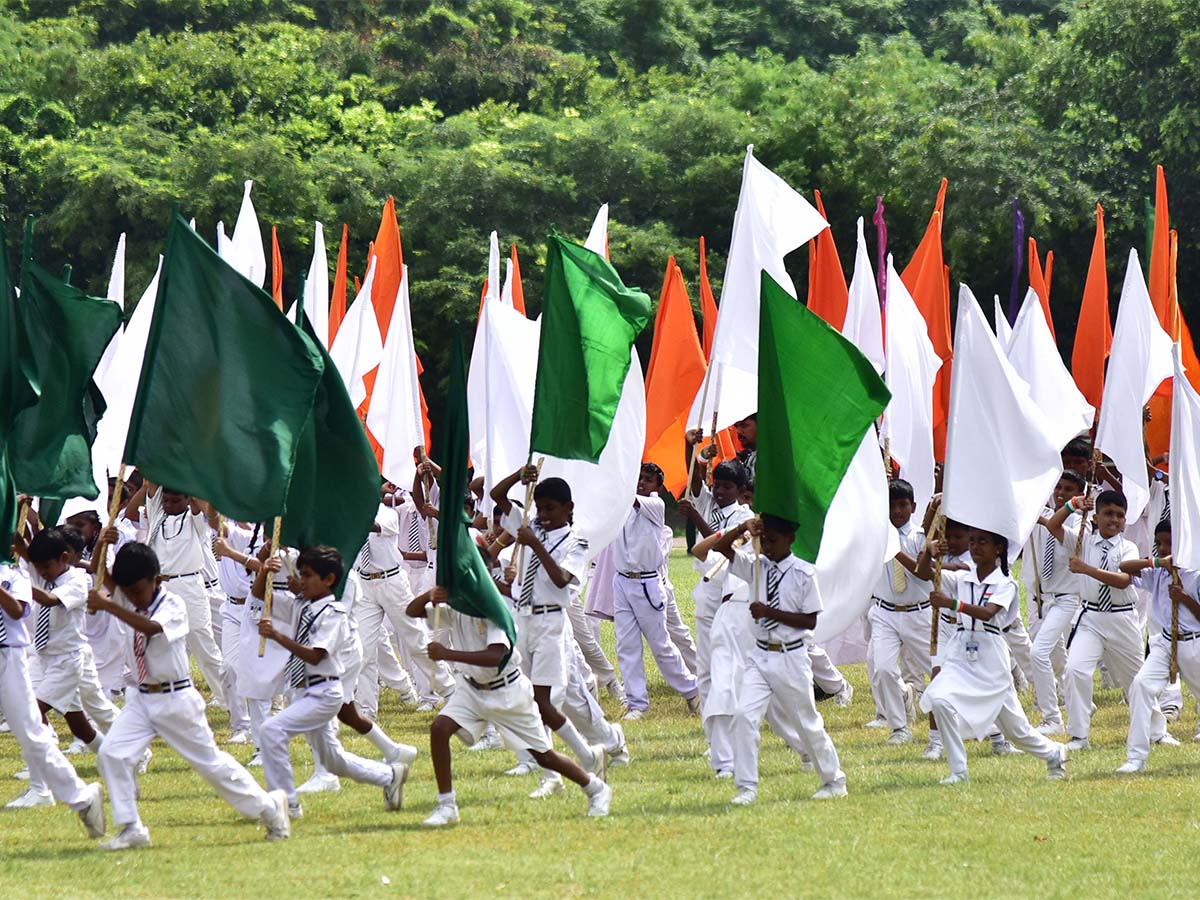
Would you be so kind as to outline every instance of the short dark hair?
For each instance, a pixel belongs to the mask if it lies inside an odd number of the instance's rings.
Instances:
[[[1171,520],[1169,517],[1165,517],[1159,521],[1155,528],[1154,533],[1155,536],[1164,533],[1170,534],[1172,531]]]
[[[1071,482],[1081,489],[1086,489],[1087,482],[1084,476],[1076,471],[1071,469],[1065,469],[1060,476],[1060,480],[1064,479]]]
[[[68,517],[67,521],[69,524],[71,520],[79,518],[85,520],[90,524],[98,528],[102,525],[100,517],[96,511],[91,509],[82,510]]]
[[[640,470],[642,474],[646,474],[655,478],[661,486],[665,481],[665,475],[661,467],[652,461],[647,461],[642,463]]]
[[[81,556],[86,549],[86,541],[82,533],[78,528],[69,525],[61,526],[64,538],[70,549]]]
[[[1122,492],[1115,490],[1105,490],[1100,493],[1096,499],[1095,508],[1098,512],[1103,506],[1116,506],[1126,512],[1128,508],[1127,499]]]
[[[547,500],[565,504],[572,502],[572,495],[570,486],[565,480],[559,477],[551,477],[538,482],[534,490],[534,500]]]
[[[48,562],[57,559],[70,550],[70,544],[61,527],[46,528],[34,536],[29,545],[28,552],[30,561],[35,563]]]
[[[1085,437],[1076,437],[1067,443],[1059,455],[1075,457],[1090,458],[1092,454],[1092,445],[1089,439]]]
[[[297,570],[302,566],[312,570],[318,577],[323,578],[333,575],[335,585],[341,581],[345,566],[343,558],[338,550],[328,545],[315,545],[301,551],[296,561]]]
[[[894,502],[898,500],[907,500],[915,503],[915,495],[912,485],[904,479],[897,478],[889,481],[889,502]]]
[[[764,529],[772,531],[776,533],[788,535],[795,535],[798,529],[798,523],[788,519],[767,513],[763,513],[760,517],[762,521]]]
[[[160,573],[160,565],[157,555],[148,545],[137,542],[131,542],[124,545],[115,557],[112,573],[113,580],[120,587],[128,587],[144,579],[157,577]]]
[[[952,529],[958,531],[969,530],[970,526],[956,520],[952,520],[947,518],[944,523],[944,530],[948,531]]]
[[[719,480],[731,482],[739,488],[745,488],[748,478],[746,467],[740,462],[735,460],[727,460],[718,464],[713,471],[713,481]]]

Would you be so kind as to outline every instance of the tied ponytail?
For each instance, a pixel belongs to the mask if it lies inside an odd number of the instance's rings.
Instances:
[[[1009,565],[1007,557],[1008,547],[1008,539],[999,535],[995,535],[1000,546],[1000,551],[999,566],[1005,577],[1010,577]]]

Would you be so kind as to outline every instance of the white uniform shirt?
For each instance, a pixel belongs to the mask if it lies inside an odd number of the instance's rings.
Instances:
[[[1091,566],[1111,572],[1119,572],[1121,562],[1138,558],[1137,546],[1119,534],[1106,540],[1097,532],[1092,532],[1084,537],[1081,553],[1082,560]],[[1108,594],[1111,605],[1115,607],[1133,606],[1136,602],[1136,589],[1132,584],[1127,588],[1119,589],[1104,585],[1094,578],[1083,575],[1079,577],[1080,585],[1080,595],[1085,605],[1095,607],[1100,604],[1102,590]],[[1078,539],[1078,528],[1063,527],[1066,547],[1074,548]]]
[[[524,607],[526,575],[533,573],[532,604],[567,608],[573,597],[573,585],[581,585],[586,574],[588,543],[567,524],[550,531],[545,530],[534,517],[529,523],[535,534],[560,568],[568,577],[568,584],[560,588],[553,582],[531,548],[526,547],[522,554],[523,563],[511,588],[511,593],[518,608]],[[502,521],[502,527],[515,538],[522,524],[523,513],[520,507],[515,503]]]
[[[1079,595],[1081,577],[1069,571],[1069,560],[1074,551],[1074,544],[1065,545],[1057,540],[1048,530],[1039,524],[1034,529],[1024,549],[1022,572],[1022,580],[1032,593],[1036,588],[1035,571],[1039,577],[1043,597],[1053,595]],[[1065,525],[1078,531],[1080,515],[1074,512],[1066,521]],[[1047,506],[1043,511],[1042,517],[1049,519],[1056,511]]]
[[[155,493],[147,497],[145,511],[148,524],[148,543],[158,557],[161,571],[164,576],[190,575],[202,572],[205,566],[205,544],[208,540],[209,530],[206,515],[192,513],[190,506],[177,515],[168,515],[163,511],[162,500],[163,490],[160,486]]]
[[[164,630],[160,633],[146,636],[144,658],[146,672],[145,683],[174,683],[191,677],[185,639],[189,631],[186,605],[182,599],[161,586],[147,610],[134,610],[160,624]],[[131,628],[134,632],[134,676],[138,675],[137,651],[140,633]]]
[[[665,520],[665,502],[655,494],[648,497],[638,497],[634,508],[630,510],[625,523],[613,543],[613,563],[619,573],[647,573],[659,571],[665,563],[661,533]]]
[[[249,595],[253,577],[243,564],[227,557],[222,557],[219,563],[218,570],[222,589],[229,598],[244,599]],[[263,529],[258,524],[250,529],[236,523],[227,521],[225,541],[227,545],[238,553],[253,557],[264,543]]]
[[[901,606],[919,605],[927,600],[932,587],[931,583],[918,578],[911,572],[903,568],[898,560],[890,560],[883,565],[881,574],[875,590],[874,597]],[[922,529],[914,524],[911,519],[898,529],[901,551],[915,559],[919,557],[925,546],[926,537]],[[905,588],[902,592],[896,592],[894,584],[894,566],[903,569]]]
[[[758,558],[759,570],[757,600],[786,612],[803,613],[820,613],[823,607],[815,570],[811,565],[790,554],[777,564],[761,554]],[[786,644],[798,640],[811,641],[813,631],[793,627],[774,620],[755,619],[753,630],[756,639]],[[732,575],[746,582],[754,597],[755,571],[755,555],[752,549],[742,548],[737,551],[730,565]]]
[[[1149,592],[1151,617],[1158,628],[1169,631],[1172,623],[1172,604],[1169,594],[1172,579],[1168,569],[1145,569],[1135,580],[1135,585]],[[1200,632],[1200,621],[1188,607],[1181,603],[1179,607],[1179,629],[1180,633],[1191,632]],[[1200,570],[1181,569],[1179,571],[1182,586],[1185,592],[1194,598],[1198,596],[1197,590],[1200,579]]]
[[[30,620],[33,604],[31,590],[31,583],[28,577],[19,567],[9,564],[0,564],[0,587],[24,605],[21,617],[13,618],[0,608],[0,647],[15,648],[27,647],[31,642],[27,624]]]
[[[306,678],[339,677],[345,672],[346,653],[350,649],[351,637],[347,611],[332,594],[309,603],[302,600],[296,604],[293,623],[293,632],[299,642],[300,626],[306,610],[310,610],[313,617],[306,638],[301,642],[304,646],[326,650],[326,655],[317,664],[305,663]]]
[[[377,510],[375,522],[380,528],[379,532],[372,531],[368,536],[367,540],[356,561],[356,569],[363,574],[376,574],[394,569],[400,566],[403,560],[400,554],[399,539],[400,535],[399,518],[396,510],[381,503]]]
[[[505,632],[489,620],[465,615],[451,609],[447,603],[440,613],[442,625],[448,628],[450,646],[461,652],[476,652],[485,650],[494,643],[509,647],[509,640]],[[483,684],[505,677],[512,671],[520,669],[520,654],[514,649],[510,658],[502,669],[454,663],[454,668],[461,674]],[[431,625],[434,614],[430,606],[427,612]]]
[[[963,602],[978,606],[997,605],[1002,609],[986,624],[1002,631],[1019,613],[1018,590],[1014,580],[997,566],[987,577],[981,580],[974,568],[964,571],[944,573],[943,592]],[[965,630],[985,631],[984,622],[961,612],[956,615],[957,625]]]
[[[737,502],[731,503],[724,507],[718,506],[711,490],[707,485],[703,485],[698,496],[693,501],[697,513],[713,530],[724,533],[755,516],[750,507]],[[694,560],[694,567],[699,573],[707,572],[713,561],[706,561]]]
[[[29,625],[36,639],[37,626],[40,618],[49,615],[49,639],[45,646],[38,652],[46,656],[73,653],[83,650],[86,639],[84,632],[87,598],[91,585],[91,578],[83,569],[70,567],[52,582],[47,582],[31,568],[30,578],[33,586],[53,595],[60,600],[60,605],[43,606],[35,601],[33,613]]]

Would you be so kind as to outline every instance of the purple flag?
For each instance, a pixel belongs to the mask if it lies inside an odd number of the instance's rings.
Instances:
[[[881,195],[877,195],[877,204],[873,219],[877,232],[877,261],[876,268],[878,295],[881,309],[885,308],[887,277],[886,257],[887,249],[887,229],[884,217],[884,206]]]

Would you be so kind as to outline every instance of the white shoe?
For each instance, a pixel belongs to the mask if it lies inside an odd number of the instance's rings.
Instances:
[[[913,739],[912,732],[907,726],[893,730],[887,742],[890,745],[897,746],[909,744]]]
[[[819,801],[841,798],[847,796],[847,787],[844,779],[840,779],[833,782],[823,784],[820,789],[812,795],[811,799]]]
[[[1168,722],[1174,722],[1179,719],[1181,712],[1180,708],[1173,704],[1168,705],[1163,705],[1161,708],[1162,713]]]
[[[876,717],[869,721],[863,724],[865,728],[886,728],[888,725],[886,718],[881,715],[876,715]]]
[[[287,840],[290,836],[290,820],[288,814],[288,801],[286,793],[282,790],[276,790],[267,794],[272,806],[261,814],[261,820],[267,829],[266,840],[271,841]]]
[[[611,727],[617,738],[617,744],[615,749],[605,751],[608,757],[607,764],[608,768],[629,766],[630,757],[623,729],[619,724],[613,724]]]
[[[30,777],[28,766],[23,768],[14,773],[12,777],[16,780],[27,781],[31,778]]]
[[[852,702],[854,694],[853,686],[848,681],[844,680],[842,687],[834,696],[835,705],[839,708],[846,708],[850,706]]]
[[[107,851],[117,851],[147,847],[151,844],[149,832],[144,825],[139,823],[125,826],[118,835],[100,845],[101,848]]]
[[[644,717],[646,711],[639,709],[630,709],[621,717],[625,721],[633,721],[641,719]]]
[[[246,768],[255,767],[262,767],[261,752],[256,750],[246,764]]]
[[[538,765],[525,761],[521,761],[514,767],[504,772],[504,776],[526,776],[539,771]]]
[[[743,806],[751,805],[756,802],[757,794],[755,789],[743,787],[739,789],[736,795],[730,801],[732,805]]]
[[[430,815],[422,823],[423,826],[433,828],[456,824],[460,821],[458,809],[455,804],[438,804]]]
[[[1063,745],[1058,758],[1047,762],[1048,780],[1064,780],[1067,776],[1067,770],[1066,768],[1070,752],[1067,745]]]
[[[143,753],[139,761],[137,768],[137,774],[142,775],[146,774],[153,756],[152,752],[148,747]]]
[[[411,767],[418,755],[418,749],[414,746],[403,744],[397,744],[397,749],[390,755],[384,758],[388,764],[400,763],[407,767]]]
[[[401,762],[392,762],[391,766],[393,777],[391,783],[384,788],[385,807],[387,811],[397,811],[403,808],[403,787],[409,776],[409,766]]]
[[[1125,763],[1116,769],[1116,774],[1133,774],[1143,772],[1146,768],[1146,764],[1145,760],[1135,759],[1128,759]]]
[[[944,744],[940,741],[934,741],[930,740],[922,754],[923,759],[931,761],[936,761],[942,759],[944,752]]]
[[[87,785],[89,796],[88,805],[77,812],[85,828],[90,839],[97,839],[103,836],[106,830],[102,790],[98,782]]]
[[[29,788],[19,796],[5,805],[5,809],[20,809],[55,806],[55,800],[50,792],[43,792],[33,788]]]
[[[815,766],[812,759],[808,755],[801,753],[801,772],[811,772],[815,770]]]
[[[609,815],[613,791],[610,786],[602,781],[602,786],[600,791],[595,794],[590,796],[586,815],[589,817],[605,817]]]
[[[487,731],[479,740],[466,749],[473,752],[480,751],[494,750],[503,748],[503,742],[496,731]]]
[[[217,698],[213,697],[208,701],[207,706],[208,709],[222,709],[223,707]]]
[[[312,794],[326,792],[336,793],[340,791],[340,779],[334,774],[327,772],[323,773],[315,773],[295,790],[297,794]]]
[[[292,804],[288,803],[288,816],[291,821],[302,819],[304,815],[303,809],[300,803]]]
[[[1064,745],[1071,751],[1081,751],[1090,749],[1090,743],[1088,738],[1071,737],[1070,740]]]
[[[251,742],[251,735],[248,730],[242,729],[233,732],[226,742],[229,745],[243,745]]]
[[[915,722],[917,717],[914,688],[907,682],[903,682],[904,701],[907,717],[909,722]]]
[[[593,775],[600,780],[604,781],[606,777],[607,765],[607,756],[602,746],[598,745],[589,745],[589,753],[586,758],[581,759],[580,763],[584,770]]]
[[[941,780],[939,784],[946,785],[951,785],[970,782],[967,774],[952,773]]]
[[[76,737],[69,746],[62,751],[65,755],[80,755],[88,752],[88,747],[83,741]]]
[[[420,702],[419,696],[414,688],[410,687],[406,692],[401,694],[399,699],[402,705],[409,707],[415,707],[419,706]]]
[[[415,711],[419,713],[426,713],[435,711],[438,707],[438,703],[433,700],[424,700],[419,702],[416,707]]]
[[[734,778],[734,772],[730,769],[723,769],[715,772],[715,778],[722,780],[730,780]]]
[[[695,716],[699,716],[701,712],[701,701],[698,693],[686,699],[687,708],[689,715]]]
[[[626,696],[624,688],[619,680],[615,679],[607,683],[604,687],[610,697],[619,703],[624,704],[626,700]]]
[[[1066,735],[1066,728],[1061,720],[1044,721],[1036,727],[1037,731],[1046,736],[1057,736]]]
[[[1006,739],[991,743],[991,748],[994,755],[1003,756],[1020,755],[1022,752]]]
[[[1174,737],[1168,732],[1163,735],[1152,743],[1161,746],[1180,746],[1180,741]]]
[[[565,787],[561,777],[555,773],[550,777],[543,779],[537,788],[528,795],[532,799],[545,799],[565,791]]]

